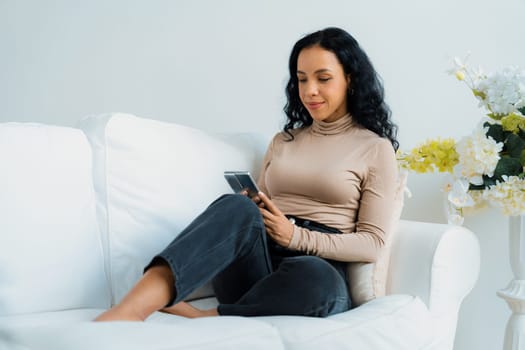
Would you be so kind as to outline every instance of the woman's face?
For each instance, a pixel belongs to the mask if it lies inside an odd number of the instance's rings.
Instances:
[[[297,64],[297,74],[299,90],[299,96],[303,104],[310,114],[313,119],[317,121],[332,122],[347,114],[347,92],[350,82],[350,77],[345,74],[343,67],[334,53],[324,49],[319,46],[314,46],[303,49],[299,54]]]

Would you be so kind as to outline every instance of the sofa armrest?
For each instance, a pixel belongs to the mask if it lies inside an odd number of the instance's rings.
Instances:
[[[387,294],[409,294],[418,296],[428,307],[431,313],[438,317],[445,317],[450,314],[455,314],[464,298],[474,286],[479,275],[480,257],[479,243],[477,237],[470,231],[464,227],[433,223],[428,223],[405,220],[400,220],[393,242],[387,284]]]

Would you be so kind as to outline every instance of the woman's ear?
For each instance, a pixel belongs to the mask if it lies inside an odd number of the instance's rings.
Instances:
[[[351,86],[351,79],[350,75],[346,75],[347,86],[347,90],[353,94],[353,90]]]
[[[347,85],[347,89],[350,95],[353,95],[354,93],[354,91],[351,85],[351,78],[349,74],[346,77]]]

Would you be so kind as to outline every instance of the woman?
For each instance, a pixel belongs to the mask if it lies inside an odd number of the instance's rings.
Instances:
[[[345,269],[347,261],[375,261],[389,229],[397,172],[395,150],[398,146],[395,126],[390,120],[390,112],[384,101],[382,85],[370,61],[352,36],[339,28],[327,28],[304,37],[295,44],[289,60],[290,78],[286,88],[288,101],[285,109],[288,119],[283,131],[274,137],[267,151],[258,184],[262,192],[250,199],[245,194],[225,195],[216,200],[146,267],[143,277],[120,303],[98,317],[96,321],[119,320],[143,320],[156,310],[189,317],[224,315],[299,315],[323,317],[348,310],[351,306]],[[199,310],[181,300],[211,279],[220,306],[210,310]]]

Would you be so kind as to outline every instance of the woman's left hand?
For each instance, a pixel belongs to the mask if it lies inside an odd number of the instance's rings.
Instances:
[[[294,230],[294,226],[278,208],[263,192],[259,192],[258,196],[261,201],[259,205],[259,208],[263,218],[267,233],[275,242],[284,247],[288,247],[293,235]]]

